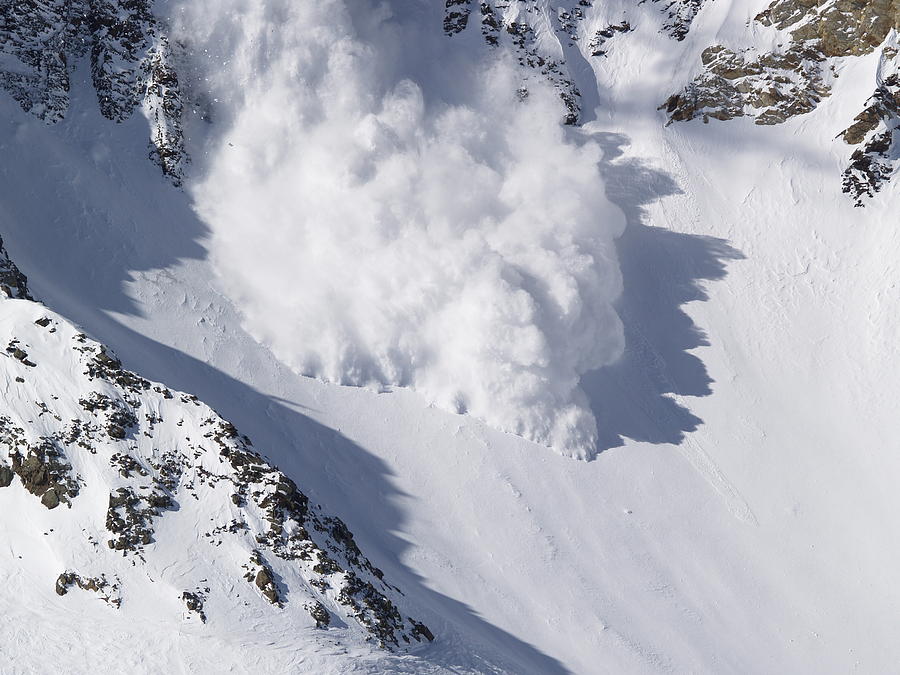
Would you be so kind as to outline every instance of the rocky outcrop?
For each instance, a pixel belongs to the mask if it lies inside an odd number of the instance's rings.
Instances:
[[[695,18],[705,3],[704,0],[653,0],[653,2],[661,4],[661,8],[665,18],[665,22],[661,32],[678,41],[684,40],[688,33]]]
[[[635,30],[627,20],[624,20],[617,24],[609,24],[605,27],[596,31],[589,42],[588,48],[592,57],[605,56],[608,54],[607,42],[618,34],[623,34]]]
[[[346,524],[311,502],[292,480],[265,459],[238,430],[193,396],[173,391],[127,370],[116,356],[37,303],[19,299],[0,301],[4,338],[34,362],[30,368],[12,353],[0,362],[13,389],[0,403],[0,489],[23,490],[23,504],[33,495],[47,508],[55,530],[62,534],[58,556],[91,561],[91,573],[65,571],[55,582],[59,596],[76,587],[116,601],[142,602],[133,585],[171,566],[172,556],[185,556],[188,544],[202,548],[183,565],[201,579],[175,576],[186,614],[205,622],[211,606],[221,607],[232,601],[230,591],[244,574],[270,611],[294,613],[314,628],[333,626],[332,616],[341,617],[340,625],[354,625],[374,643],[389,648],[433,639],[427,628],[401,611],[402,594],[385,580],[385,575],[363,554]],[[13,286],[25,294],[26,280],[16,271]],[[80,546],[80,554],[68,556],[66,549]],[[206,579],[218,579],[218,584],[197,584]],[[167,519],[177,518],[182,526],[167,524]]]
[[[537,75],[552,83],[557,90],[566,108],[565,123],[577,124],[581,113],[581,94],[569,72],[564,52],[566,47],[573,45],[580,39],[579,23],[584,19],[585,10],[592,5],[591,0],[576,0],[562,3],[554,8],[539,0],[482,0],[477,3],[472,0],[447,0],[444,18],[444,32],[451,37],[467,30],[479,30],[486,45],[495,48],[505,48],[511,50],[522,67],[525,79],[519,93],[527,95],[527,78]],[[475,22],[470,15],[475,12],[480,20]]]
[[[634,30],[634,23],[624,14],[616,23],[606,22],[599,24],[595,19],[595,0],[564,0],[554,3],[543,0],[445,0],[443,27],[446,36],[454,37],[467,31],[480,31],[485,44],[493,48],[506,48],[513,52],[523,69],[523,83],[519,93],[527,94],[529,78],[536,74],[553,84],[566,108],[565,122],[571,125],[578,124],[582,117],[582,94],[570,69],[570,63],[606,56],[610,49],[610,41],[620,35]],[[686,37],[695,18],[704,5],[704,0],[652,0],[664,17],[660,32],[679,42]]]
[[[785,39],[775,51],[761,52],[753,47],[736,52],[721,45],[710,46],[701,53],[702,72],[681,91],[670,96],[660,108],[666,110],[669,124],[699,118],[708,123],[709,119],[725,120],[748,116],[761,125],[779,124],[796,116],[811,112],[831,93],[838,59],[865,55],[884,44],[884,53],[879,73],[885,70],[885,62],[893,62],[897,51],[885,42],[893,29],[900,29],[900,0],[875,0],[864,2],[856,0],[775,0],[753,20],[762,26],[772,27],[785,32]],[[879,74],[874,93],[867,107],[841,136],[848,144],[864,146],[854,152],[850,164],[843,174],[843,189],[861,206],[863,198],[872,196],[894,172],[896,157],[893,138],[897,118],[894,89],[889,74]]]
[[[788,30],[793,43],[813,43],[825,58],[867,54],[883,43],[892,28],[900,28],[900,4],[895,0],[816,0],[775,0],[754,19],[764,26],[773,26],[781,30]]]
[[[882,50],[878,69],[876,90],[867,102],[866,108],[855,117],[853,123],[840,136],[849,145],[856,147],[851,156],[850,163],[843,173],[843,190],[853,198],[857,206],[862,206],[865,198],[872,198],[898,170],[900,163],[900,58],[897,47],[891,46]]]
[[[113,607],[117,608],[121,606],[121,600],[118,583],[108,581],[105,575],[94,577],[84,577],[71,571],[61,573],[56,581],[55,590],[58,596],[66,596],[72,587],[97,594],[100,599]]]
[[[702,51],[701,60],[705,70],[681,92],[673,95],[663,105],[669,116],[669,123],[699,118],[706,122],[710,119],[726,120],[750,115],[758,125],[778,124],[794,116],[812,111],[830,91],[823,63],[825,59],[817,48],[797,43],[785,52],[758,54],[752,48],[738,54],[718,44]]]
[[[162,26],[152,12],[150,0],[0,0],[0,85],[28,112],[51,124],[64,118],[69,107],[70,79],[77,64],[87,57],[100,112],[109,120],[121,122],[131,117],[140,106],[150,123],[150,156],[174,184],[181,185],[186,156],[181,128],[182,105],[177,75],[172,67],[168,44]]]
[[[2,238],[0,238],[0,291],[5,297],[30,300],[32,299],[29,293],[27,285],[27,280],[25,276],[10,259],[3,244]]]
[[[462,32],[467,26],[469,18],[471,0],[446,0],[445,7],[446,10],[443,22],[444,31],[447,35],[451,35]]]
[[[206,596],[210,591],[208,587],[204,589],[197,589],[194,591],[183,591],[181,598],[185,605],[187,612],[199,618],[202,623],[206,623],[207,617],[204,611],[204,607]]]

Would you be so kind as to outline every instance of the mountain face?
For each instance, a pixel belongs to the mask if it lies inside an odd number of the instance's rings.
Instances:
[[[7,391],[0,420],[0,485],[4,490],[4,512],[22,516],[43,508],[52,512],[41,519],[52,526],[48,532],[36,527],[6,541],[34,569],[31,583],[52,587],[59,596],[84,592],[116,609],[132,604],[140,611],[156,607],[170,622],[180,622],[183,615],[203,623],[240,613],[242,606],[262,607],[294,625],[322,629],[338,624],[386,649],[434,639],[427,627],[399,611],[402,595],[360,551],[346,525],[311,502],[295,483],[264,459],[236,429],[195,397],[171,390],[125,369],[111,352],[29,297],[25,277],[0,248],[4,335]],[[58,577],[46,578],[47,560],[58,560]],[[171,570],[179,561],[194,560],[190,569]]]
[[[865,107],[839,136],[842,141],[856,147],[843,174],[843,190],[861,207],[896,171],[896,141],[894,134],[900,123],[898,98],[896,30],[900,29],[900,6],[895,2],[830,2],[810,3],[775,1],[753,19],[756,24],[777,29],[781,40],[775,50],[764,53],[750,45],[736,53],[721,45],[709,46],[701,55],[703,70],[682,92],[671,96],[664,105],[671,121],[682,121],[695,118],[727,120],[746,115],[753,117],[756,124],[779,124],[792,117],[810,112],[831,92],[834,78],[838,77],[838,59],[878,53],[878,64],[870,98]]]
[[[5,0],[0,6],[0,42],[3,46],[3,59],[0,63],[0,85],[25,109],[51,125],[63,119],[68,111],[71,74],[81,58],[89,58],[90,75],[101,114],[110,121],[120,122],[130,117],[139,107],[150,125],[149,157],[176,186],[182,183],[186,160],[181,126],[183,110],[177,73],[173,66],[169,43],[147,0]]]
[[[10,672],[312,672],[317,673],[888,672],[900,657],[895,640],[898,480],[896,402],[897,174],[900,167],[900,7],[888,0],[559,0],[321,0],[0,0],[0,230],[21,270],[0,243],[0,312],[6,393],[0,405],[0,578],[4,592],[0,655]]]
[[[842,175],[843,191],[861,207],[897,172],[897,130],[900,125],[900,107],[897,96],[897,52],[896,31],[900,29],[900,9],[896,2],[803,2],[775,0],[755,16],[748,27],[756,33],[761,26],[777,31],[776,45],[770,49],[755,46],[751,35],[737,51],[720,44],[708,45],[700,55],[699,72],[684,88],[661,103],[671,123],[699,118],[708,123],[710,119],[725,120],[748,116],[761,125],[773,125],[812,111],[830,94],[842,60],[878,53],[878,66],[865,107],[848,124],[838,138],[855,149]],[[584,108],[575,70],[583,60],[606,57],[608,51],[607,42],[635,30],[636,21],[625,6],[621,22],[597,26],[591,0],[560,4],[554,7],[535,1],[526,2],[447,0],[444,33],[453,36],[470,28],[470,15],[474,13],[485,41],[496,48],[502,42],[513,49],[520,64],[540,73],[555,85],[567,108],[566,123],[575,124],[581,121]],[[658,6],[665,18],[660,32],[676,41],[684,40],[704,2],[675,0]]]

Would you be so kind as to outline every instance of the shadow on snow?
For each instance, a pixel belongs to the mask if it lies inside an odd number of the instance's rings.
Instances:
[[[455,671],[458,667],[485,668],[487,663],[473,653],[471,642],[484,644],[501,659],[503,671],[560,675],[568,672],[560,662],[479,617],[473,608],[427,587],[424,580],[402,562],[410,543],[395,533],[404,531],[409,503],[395,485],[386,462],[339,433],[311,419],[292,404],[260,392],[207,363],[132,330],[109,315],[109,310],[139,316],[141,307],[126,292],[126,283],[136,272],[171,268],[186,260],[202,260],[208,254],[201,242],[210,232],[192,210],[188,196],[166,184],[155,167],[146,160],[146,128],[139,119],[116,125],[100,120],[99,114],[77,115],[51,128],[25,115],[9,102],[0,101],[0,150],[4,151],[0,174],[8,188],[0,198],[0,228],[14,260],[28,276],[35,295],[115,350],[126,366],[173,388],[195,394],[252,438],[256,448],[286,472],[310,498],[347,522],[365,554],[411,599],[409,611],[430,626],[438,637],[434,645],[414,651],[422,660]],[[190,302],[172,295],[167,302]]]
[[[649,224],[646,206],[662,198],[682,193],[672,176],[635,158],[624,158],[622,149],[628,142],[626,135],[598,132],[591,137],[605,150],[601,167],[609,199],[623,210],[628,226],[616,244],[625,288],[616,306],[624,325],[626,346],[624,356],[615,364],[583,375],[581,382],[599,424],[598,452],[623,445],[625,438],[650,443],[681,443],[685,433],[695,430],[703,421],[671,398],[672,394],[683,396],[708,396],[712,381],[703,362],[689,351],[709,344],[705,333],[696,325],[682,308],[686,303],[708,299],[703,282],[725,278],[727,262],[744,256],[721,238],[680,233]]]

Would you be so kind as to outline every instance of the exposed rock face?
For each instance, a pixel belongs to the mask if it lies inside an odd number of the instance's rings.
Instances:
[[[552,4],[545,0],[445,0],[444,32],[452,37],[468,30],[479,30],[487,46],[512,49],[525,74],[522,93],[527,93],[529,77],[537,74],[553,84],[566,107],[565,123],[578,124],[582,116],[582,95],[570,70],[571,60],[587,57],[604,57],[609,51],[608,42],[618,35],[635,30],[627,17],[599,28],[590,19],[595,0],[565,0]],[[676,40],[684,40],[694,18],[702,7],[704,0],[655,0],[666,19],[661,32]]]
[[[900,0],[776,0],[754,18],[760,25],[774,27],[786,33],[785,41],[776,51],[761,53],[751,47],[738,53],[720,45],[709,46],[701,55],[703,72],[680,92],[673,95],[662,105],[669,117],[669,123],[700,118],[705,122],[751,116],[757,124],[779,124],[795,116],[811,112],[831,93],[837,59],[867,54],[884,44],[875,91],[867,107],[842,135],[846,143],[864,145],[853,153],[850,166],[843,173],[843,189],[861,206],[863,197],[871,197],[896,170],[897,153],[894,148],[893,134],[897,124],[896,88],[889,72],[895,75],[896,48],[885,42],[892,29],[900,28]]]
[[[204,610],[204,606],[206,595],[209,591],[209,587],[205,589],[198,589],[194,591],[184,591],[182,595],[182,599],[188,612],[193,614],[199,618],[202,623],[206,623],[207,618]]]
[[[820,0],[813,2],[806,0],[776,0],[755,18],[764,26],[774,26],[781,30],[792,29],[788,32],[795,43],[814,41],[825,58],[868,54],[885,40],[891,28],[900,27],[900,4],[895,0]]]
[[[14,300],[0,301],[3,337],[34,361],[30,368],[12,353],[0,362],[14,391],[0,402],[0,486],[4,491],[24,489],[24,504],[33,496],[51,512],[55,531],[63,533],[62,550],[81,547],[73,559],[94,561],[92,570],[65,571],[56,581],[56,592],[63,596],[73,587],[96,593],[114,606],[123,598],[140,604],[134,585],[171,564],[172,556],[190,556],[191,575],[175,578],[184,609],[204,622],[213,609],[233,601],[227,589],[240,585],[244,574],[270,611],[292,612],[312,627],[328,627],[335,615],[384,648],[433,639],[427,628],[400,611],[400,593],[362,553],[346,525],[311,502],[295,483],[262,457],[236,429],[193,396],[175,392],[125,369],[114,355],[35,302],[27,301],[26,281],[0,249]],[[219,586],[201,585],[206,579],[219,579]],[[189,545],[201,548],[191,555],[183,549]],[[166,524],[177,517],[181,525]]]
[[[796,115],[811,112],[830,91],[823,69],[824,58],[817,49],[798,43],[785,53],[770,53],[758,55],[751,48],[739,54],[719,45],[708,47],[700,57],[706,70],[680,93],[670,97],[664,105],[671,122],[689,120],[700,116],[707,123],[710,118],[724,120],[747,115],[754,117],[757,124],[778,124]]]
[[[617,34],[623,34],[634,30],[630,23],[626,19],[618,24],[608,24],[606,27],[595,32],[588,45],[591,56],[607,56],[608,50],[605,46],[606,42],[613,38]]]
[[[865,109],[855,117],[853,124],[840,135],[847,144],[858,147],[851,156],[851,162],[843,174],[843,190],[853,198],[857,206],[862,206],[864,198],[874,196],[897,171],[900,164],[900,60],[897,47],[886,47],[882,50],[877,77],[877,88],[868,101]]]
[[[140,105],[151,124],[150,155],[174,184],[180,185],[187,160],[181,130],[182,107],[177,76],[171,65],[170,50],[160,24],[151,12],[151,0],[0,0],[0,43],[3,52],[0,61],[0,83],[26,111],[51,124],[65,118],[69,104],[70,78],[77,63],[85,57],[89,57],[91,77],[101,113],[110,120],[120,122],[129,118]]]
[[[10,259],[4,247],[2,238],[0,238],[0,292],[7,297],[17,298],[31,300],[27,286],[27,280],[25,276]]]
[[[470,11],[471,0],[446,0],[445,6],[446,8],[443,26],[446,34],[451,35],[461,32],[467,27]]]
[[[652,0],[663,5],[662,10],[667,18],[661,31],[676,40],[681,41],[687,36],[694,19],[705,3],[704,0]]]
[[[68,571],[61,574],[56,581],[55,590],[58,595],[63,596],[67,595],[70,589],[74,587],[87,591],[95,593],[105,602],[116,608],[121,605],[121,600],[118,583],[108,581],[104,574],[98,577],[86,578],[74,572]]]

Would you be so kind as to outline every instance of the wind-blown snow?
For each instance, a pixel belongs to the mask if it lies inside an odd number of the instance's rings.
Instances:
[[[574,455],[591,455],[597,435],[596,423],[578,383],[581,374],[614,361],[623,349],[622,327],[612,305],[622,286],[613,243],[625,224],[620,212],[607,201],[598,171],[600,150],[561,127],[565,111],[555,91],[529,80],[527,97],[520,92],[522,73],[498,55],[485,61],[486,47],[448,47],[437,15],[432,36],[394,20],[384,4],[272,0],[266,3],[190,2],[177,15],[192,55],[206,57],[213,66],[207,74],[213,123],[204,175],[191,188],[198,212],[211,228],[210,248],[227,292],[244,314],[247,329],[298,372],[332,382],[375,387],[408,385],[442,408],[469,413],[496,427]]]

